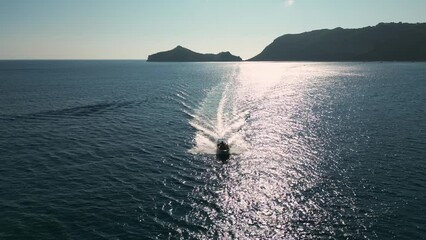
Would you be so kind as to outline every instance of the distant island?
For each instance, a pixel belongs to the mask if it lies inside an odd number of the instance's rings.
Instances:
[[[178,46],[172,50],[156,53],[148,56],[147,61],[152,62],[213,62],[236,61],[243,61],[239,56],[235,56],[228,52],[223,52],[216,54],[203,54],[195,52],[181,46]]]
[[[316,30],[297,34],[286,34],[277,38],[260,53],[247,61],[426,61],[426,23],[379,23],[378,25],[355,29],[345,29],[341,28]],[[148,61],[153,62],[211,62],[234,61],[242,61],[241,57],[233,55],[229,52],[223,52],[216,54],[204,54],[195,52],[181,46],[178,46],[172,50],[156,53],[148,56]]]
[[[259,54],[248,61],[426,61],[426,23],[408,24],[410,23],[380,23],[375,26],[356,29],[348,29],[336,28],[331,30],[327,29],[319,30],[297,34],[287,34],[277,38]]]

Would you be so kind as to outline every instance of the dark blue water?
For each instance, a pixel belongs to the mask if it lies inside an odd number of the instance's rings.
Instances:
[[[426,90],[426,63],[148,63],[141,61],[0,61],[0,239],[137,239],[192,238],[201,239],[222,238],[255,239],[421,239],[426,237]],[[232,154],[228,159],[218,159],[215,154],[215,140],[222,137],[229,139]]]

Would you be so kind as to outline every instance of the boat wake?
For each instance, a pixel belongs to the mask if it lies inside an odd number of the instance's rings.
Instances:
[[[178,93],[182,103],[184,112],[190,118],[189,123],[196,131],[193,141],[195,146],[189,151],[194,154],[216,154],[216,143],[217,139],[222,138],[226,139],[230,147],[231,154],[239,154],[247,149],[247,145],[242,135],[241,130],[245,125],[250,112],[246,109],[240,109],[237,103],[235,93],[235,82],[230,82],[226,83],[222,83],[213,88],[207,95],[203,102],[197,107],[191,108],[188,99],[183,91]]]

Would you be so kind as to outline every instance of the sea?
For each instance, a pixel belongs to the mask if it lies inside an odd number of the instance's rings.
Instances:
[[[209,63],[155,63],[142,61],[28,60],[5,61],[0,61],[0,239],[319,239],[426,239],[426,62],[269,62]],[[230,146],[230,156],[216,156],[216,140],[225,138]]]

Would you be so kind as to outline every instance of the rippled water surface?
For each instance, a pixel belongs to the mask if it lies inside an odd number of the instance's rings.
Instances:
[[[0,61],[0,239],[145,239],[184,238],[207,239],[216,238],[265,239],[423,239],[426,235],[426,63],[148,63],[141,61]],[[217,138],[228,138],[232,153],[229,158],[216,157],[215,142]]]

